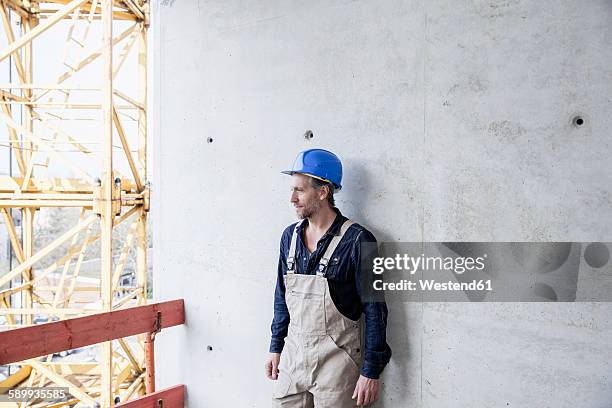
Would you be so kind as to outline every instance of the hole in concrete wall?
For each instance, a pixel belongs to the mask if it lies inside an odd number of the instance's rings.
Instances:
[[[306,130],[303,136],[304,136],[305,139],[308,140],[312,139],[314,136],[313,132],[310,130]]]
[[[580,115],[575,115],[572,120],[572,124],[577,127],[581,127],[585,122],[584,118]]]
[[[211,137],[209,137],[206,139],[207,143],[211,143],[213,142],[213,138]]]
[[[208,344],[207,349],[208,351],[212,351],[213,349],[213,347],[209,345]]]

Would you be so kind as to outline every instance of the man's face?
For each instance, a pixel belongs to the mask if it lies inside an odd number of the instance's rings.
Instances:
[[[299,219],[311,217],[317,213],[321,206],[321,200],[320,191],[314,188],[311,184],[309,177],[301,174],[292,174],[292,180],[291,195],[290,202],[294,205],[296,213]]]

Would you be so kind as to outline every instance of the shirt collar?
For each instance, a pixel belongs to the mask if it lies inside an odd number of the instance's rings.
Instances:
[[[333,209],[336,214],[336,216],[332,224],[326,232],[321,238],[322,239],[327,238],[327,236],[339,235],[342,224],[348,219],[343,215],[338,208],[334,207]],[[302,231],[308,223],[308,219],[304,219],[304,221],[299,225],[298,232],[302,233]]]

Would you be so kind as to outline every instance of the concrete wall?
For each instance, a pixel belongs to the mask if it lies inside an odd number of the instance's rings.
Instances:
[[[556,241],[612,241],[612,108],[612,4],[609,0],[563,1],[492,0],[488,1],[211,1],[161,0],[155,12],[156,92],[156,152],[154,184],[154,278],[156,299],[185,298],[188,324],[158,335],[158,384],[186,383],[190,407],[268,407],[271,385],[262,372],[268,346],[279,234],[293,219],[287,177],[280,174],[299,150],[317,146],[337,151],[345,163],[345,188],[337,197],[342,212],[369,227],[381,241]],[[389,342],[395,354],[385,373],[381,407],[608,407],[612,405],[612,303],[528,304],[402,303],[390,296]],[[581,127],[571,126],[576,114],[586,119]],[[306,128],[315,131],[312,141],[301,137]]]

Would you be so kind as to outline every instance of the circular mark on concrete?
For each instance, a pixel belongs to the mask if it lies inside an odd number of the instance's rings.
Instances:
[[[212,137],[208,137],[206,141],[208,142],[206,143],[211,143],[213,142],[213,138]]]
[[[306,140],[310,140],[313,139],[314,135],[312,131],[310,130],[306,130],[303,136]]]
[[[212,351],[213,349],[213,347],[209,345],[208,344],[207,349],[208,351]]]
[[[572,120],[572,124],[576,127],[580,127],[584,125],[585,121],[585,119],[580,115],[575,115]]]
[[[533,290],[534,294],[539,298],[535,301],[554,301],[554,302],[558,301],[557,295],[554,289],[550,286],[546,284],[538,282],[534,285]]]
[[[521,242],[511,243],[511,250],[514,257],[518,264],[522,266],[527,273],[548,273],[556,270],[562,266],[568,259],[571,251],[571,243],[547,243],[541,242],[535,243]]]
[[[585,260],[588,265],[594,268],[600,268],[608,263],[610,256],[610,252],[608,248],[605,244],[599,242],[595,242],[588,245],[585,250],[584,255]]]

